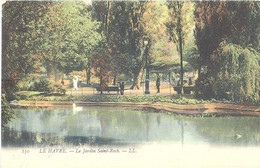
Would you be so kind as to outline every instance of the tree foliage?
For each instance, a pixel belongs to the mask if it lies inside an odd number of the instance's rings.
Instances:
[[[32,72],[34,63],[39,59],[38,55],[34,53],[34,46],[32,40],[33,36],[31,32],[33,31],[35,25],[39,23],[39,19],[48,11],[50,3],[46,2],[8,2],[3,3],[2,34],[2,73],[2,90],[6,95],[8,100],[12,98],[8,95],[14,91],[19,80],[26,76],[28,73]]]
[[[37,41],[39,44],[39,50],[42,51],[46,67],[49,61],[52,66],[56,66],[62,72],[67,73],[74,71],[80,71],[86,68],[91,53],[95,48],[101,40],[101,35],[97,31],[99,28],[99,24],[97,21],[93,21],[87,7],[83,3],[65,2],[60,2],[54,4],[49,12],[42,19],[41,25],[38,25],[38,30],[35,31],[43,32],[41,36],[36,36]]]
[[[11,93],[15,91],[16,84],[31,73],[35,72],[35,67],[47,70],[48,74],[55,74],[59,71],[68,74],[73,71],[87,70],[88,79],[92,68],[96,76],[100,77],[101,81],[100,86],[104,88],[112,78],[124,74],[132,76],[133,80],[132,88],[140,88],[141,77],[145,69],[149,75],[149,69],[170,71],[174,69],[180,72],[181,85],[183,86],[183,77],[185,66],[198,69],[197,91],[203,98],[225,98],[237,101],[244,101],[259,100],[259,84],[260,20],[260,2],[236,2],[220,1],[194,2],[169,1],[165,2],[137,1],[130,2],[100,1],[94,1],[90,7],[81,2],[32,2],[26,1],[14,2],[8,1],[3,4],[3,21],[2,70],[3,91],[8,101],[13,99]],[[195,47],[193,41],[192,30],[194,26]],[[179,63],[175,62],[178,54],[180,58]]]
[[[226,98],[241,101],[250,101],[259,100],[259,49],[259,20],[260,10],[258,2],[221,2],[197,2],[195,12],[195,22],[196,28],[195,32],[196,44],[198,48],[200,61],[199,63],[199,70],[203,70],[203,72],[199,73],[199,78],[197,81],[198,93],[207,98]]]
[[[244,48],[239,45],[224,42],[221,43],[219,48],[215,51],[211,58],[216,66],[212,67],[214,74],[212,74],[213,80],[212,82],[214,95],[218,98],[222,98],[229,99],[242,102],[256,101],[259,99],[260,83],[260,67],[259,65],[260,55],[257,51],[250,47]]]
[[[14,112],[10,106],[10,105],[7,99],[6,100],[6,96],[7,95],[3,94],[1,96],[1,126],[3,126],[7,124],[10,120],[14,118]]]
[[[145,53],[148,54],[150,49],[153,45],[152,43],[156,37],[158,38],[160,34],[164,32],[163,28],[163,24],[167,14],[165,3],[159,2],[95,2],[93,6],[95,10],[94,15],[98,20],[102,22],[103,33],[106,37],[107,46],[110,57],[111,68],[111,74],[117,75],[123,72],[127,74],[132,73],[134,80],[132,88],[136,88],[139,89],[141,80],[141,76],[145,65]]]

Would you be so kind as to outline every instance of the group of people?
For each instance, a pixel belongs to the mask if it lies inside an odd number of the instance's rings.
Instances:
[[[79,88],[80,82],[77,78],[74,78],[72,79],[73,83],[73,89],[76,90]],[[122,95],[124,94],[124,90],[125,86],[124,87],[124,82],[118,82],[118,85],[121,96]],[[160,93],[160,77],[157,77],[156,83],[157,93]],[[192,81],[190,77],[189,80],[188,84],[191,85],[192,85]],[[180,86],[180,79],[177,83],[177,86]],[[64,81],[63,78],[61,83],[64,85]],[[173,83],[175,83],[175,78],[173,78]],[[184,83],[186,82],[185,80]]]
[[[193,83],[192,84],[192,80],[190,76],[189,81],[188,83],[186,80],[183,80],[183,84],[186,85],[188,84],[190,87]],[[177,84],[177,86],[181,86],[180,81],[180,79]]]

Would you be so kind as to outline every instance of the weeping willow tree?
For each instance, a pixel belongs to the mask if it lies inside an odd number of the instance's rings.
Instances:
[[[230,99],[234,101],[245,102],[259,101],[260,85],[260,55],[257,51],[250,47],[244,48],[238,45],[232,43],[228,43],[224,41],[220,45],[217,51],[212,54],[211,58],[214,63],[212,66],[211,73],[213,78],[212,87],[214,93],[217,98],[225,98]]]
[[[199,97],[208,99],[213,98],[223,99],[223,98],[241,102],[259,102],[259,52],[260,40],[259,35],[260,29],[260,3],[256,2],[237,2],[215,1],[213,2],[197,2],[194,13],[195,19],[195,37],[198,50],[198,57],[197,62],[199,73],[196,83],[196,95]]]

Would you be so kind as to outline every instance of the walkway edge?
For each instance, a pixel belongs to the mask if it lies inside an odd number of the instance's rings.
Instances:
[[[94,102],[76,101],[75,104],[79,106],[98,106],[121,107],[130,107],[147,108],[151,108],[158,111],[165,111],[179,114],[192,115],[204,114],[215,115],[233,115],[254,116],[260,116],[260,107],[258,106],[239,105],[231,104],[217,103],[209,104],[187,105],[174,104],[170,103],[158,102]],[[72,106],[73,102],[65,101],[52,101],[54,102],[46,101],[21,101],[17,103],[17,105],[23,107],[59,107]]]

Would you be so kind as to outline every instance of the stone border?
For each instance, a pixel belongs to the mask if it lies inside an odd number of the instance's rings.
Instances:
[[[80,106],[98,106],[121,107],[128,107],[147,108],[151,108],[157,111],[165,111],[178,114],[189,115],[210,115],[208,116],[215,115],[231,115],[256,116],[260,116],[260,106],[237,105],[233,104],[215,103],[209,104],[187,105],[174,104],[170,103],[156,102],[142,102],[138,103],[132,102],[92,102],[76,101],[73,103],[75,103]],[[48,101],[33,101],[35,102],[29,101],[21,101],[23,102],[18,102],[17,105],[21,107],[65,107],[72,106],[73,102],[67,101],[55,101],[52,102]]]

